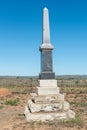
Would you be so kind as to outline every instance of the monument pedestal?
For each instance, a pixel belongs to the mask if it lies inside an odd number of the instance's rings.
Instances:
[[[70,111],[70,107],[69,103],[64,100],[64,95],[59,93],[59,88],[57,86],[57,80],[39,80],[39,87],[36,88],[36,93],[32,95],[32,97],[28,102],[26,107],[24,113],[27,119],[27,121],[48,121],[56,119],[57,120],[64,119],[68,120],[69,119],[75,118],[75,114],[71,109]]]

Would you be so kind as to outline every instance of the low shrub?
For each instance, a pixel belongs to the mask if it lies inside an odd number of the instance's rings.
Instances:
[[[9,100],[5,101],[5,105],[17,106],[16,105],[18,104],[19,100],[20,99],[16,99],[14,100]]]

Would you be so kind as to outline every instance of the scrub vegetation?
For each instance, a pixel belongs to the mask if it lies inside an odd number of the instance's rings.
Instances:
[[[66,99],[70,104],[71,109],[76,112],[76,118],[68,121],[59,121],[41,122],[42,121],[36,122],[27,122],[23,112],[24,112],[25,107],[29,98],[31,98],[30,93],[35,91],[36,86],[38,86],[38,77],[0,77],[0,88],[5,88],[9,90],[10,91],[10,95],[6,95],[5,92],[2,91],[0,97],[0,130],[8,129],[9,130],[49,130],[86,130],[87,128],[87,78],[75,77],[71,78],[67,77],[58,77],[58,85],[60,88],[61,93],[64,93]]]

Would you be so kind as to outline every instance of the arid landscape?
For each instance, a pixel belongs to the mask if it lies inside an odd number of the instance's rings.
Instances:
[[[35,88],[38,84],[38,80],[37,78],[23,77],[0,77],[0,130],[80,130],[87,130],[87,79],[85,78],[66,78],[59,78],[58,81],[58,85],[60,88],[61,93],[64,93],[67,101],[69,102],[72,110],[75,111],[76,115],[76,119],[75,119],[68,121],[59,121],[41,122],[27,122],[23,112],[24,112],[25,107],[29,98],[31,97],[30,94],[31,93],[35,92]]]

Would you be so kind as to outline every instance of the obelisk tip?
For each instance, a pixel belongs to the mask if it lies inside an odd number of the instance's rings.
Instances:
[[[44,10],[48,10],[45,6]]]

